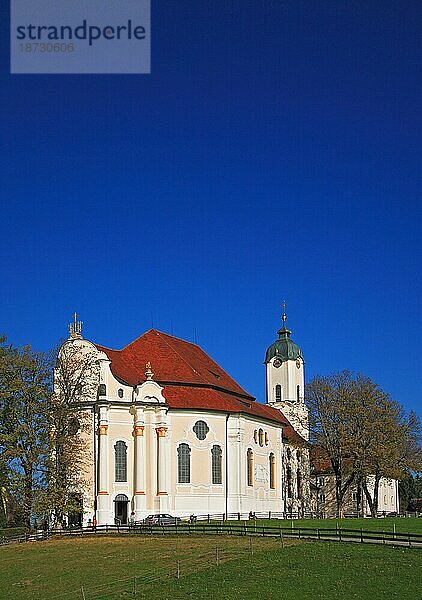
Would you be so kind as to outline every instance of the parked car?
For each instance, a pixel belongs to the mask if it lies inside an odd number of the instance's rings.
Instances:
[[[154,515],[149,515],[144,519],[144,523],[148,525],[175,525],[180,522],[181,519],[179,517],[175,517],[169,514],[156,514]]]

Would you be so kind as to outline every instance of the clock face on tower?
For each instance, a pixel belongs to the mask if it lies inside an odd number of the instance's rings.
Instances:
[[[277,368],[279,368],[281,366],[282,362],[279,358],[275,358],[273,362],[273,366]]]

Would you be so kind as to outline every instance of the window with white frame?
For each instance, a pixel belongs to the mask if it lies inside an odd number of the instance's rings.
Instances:
[[[270,489],[275,489],[275,457],[273,453],[270,453],[269,458],[269,471]]]
[[[190,483],[190,456],[191,450],[187,443],[181,443],[177,449],[178,455],[178,483]]]
[[[198,439],[201,441],[205,440],[206,437],[209,431],[209,428],[205,421],[200,420],[195,423],[193,430],[195,433]]]
[[[118,441],[115,445],[115,482],[127,482],[127,448],[126,443],[122,441]]]
[[[212,484],[222,484],[222,451],[220,446],[214,445],[211,450],[212,458]]]
[[[252,449],[248,449],[247,454],[247,485],[249,486],[253,486],[253,453]]]

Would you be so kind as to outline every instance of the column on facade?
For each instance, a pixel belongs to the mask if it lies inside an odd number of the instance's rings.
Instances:
[[[157,455],[158,453],[157,462],[157,496],[161,497],[160,500],[160,508],[162,509],[167,507],[168,486],[167,477],[166,454],[166,441],[167,443],[166,435],[168,428],[162,426],[156,427],[157,439]]]
[[[276,465],[276,478],[277,498],[277,502],[278,506],[276,510],[281,513],[285,511],[285,500],[283,491],[284,485],[283,460],[283,431],[281,427],[277,430]]]
[[[108,522],[109,500],[108,454],[108,423],[107,406],[100,406],[99,423],[99,438],[98,461],[98,499],[97,503],[98,511],[98,524],[104,524]]]
[[[249,499],[245,498],[246,505],[244,508],[241,501],[247,494],[247,453],[248,447],[243,444],[244,437],[239,418],[235,416],[230,416],[227,425],[227,431],[228,445],[226,452],[225,460],[228,461],[228,476],[225,481],[228,506],[223,508],[229,513],[235,513],[253,509],[253,504],[248,504]]]
[[[143,407],[136,407],[136,416],[133,430],[134,444],[134,457],[135,461],[134,478],[134,503],[135,519],[138,520],[145,516],[141,513],[145,510],[145,449],[144,434]]]

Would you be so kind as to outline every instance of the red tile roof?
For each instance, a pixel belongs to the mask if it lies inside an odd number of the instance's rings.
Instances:
[[[283,425],[288,426],[289,423],[281,412],[266,405],[260,404],[253,399],[247,400],[228,393],[210,388],[204,388],[166,385],[163,390],[163,394],[170,408],[182,408],[211,410],[234,413],[245,413],[259,418],[278,422]]]
[[[269,406],[256,402],[254,397],[249,394],[242,388],[216,363],[198,346],[156,330],[151,329],[121,350],[113,350],[96,344],[97,348],[105,353],[111,361],[111,371],[117,379],[131,386],[135,386],[145,381],[146,362],[150,362],[154,373],[154,380],[164,387],[163,394],[169,407],[176,409],[196,409],[211,410],[232,413],[243,413],[278,423],[284,426],[284,436],[291,440],[304,442],[291,425],[282,412]]]
[[[215,362],[198,346],[194,344],[155,330],[151,329],[121,350],[113,350],[97,345],[99,349],[105,352],[112,362],[111,367],[113,373],[117,378],[130,385],[135,386],[145,381],[145,366],[147,362],[151,363],[154,374],[154,380],[161,382],[186,383],[218,387],[248,398],[253,398],[244,390]]]

